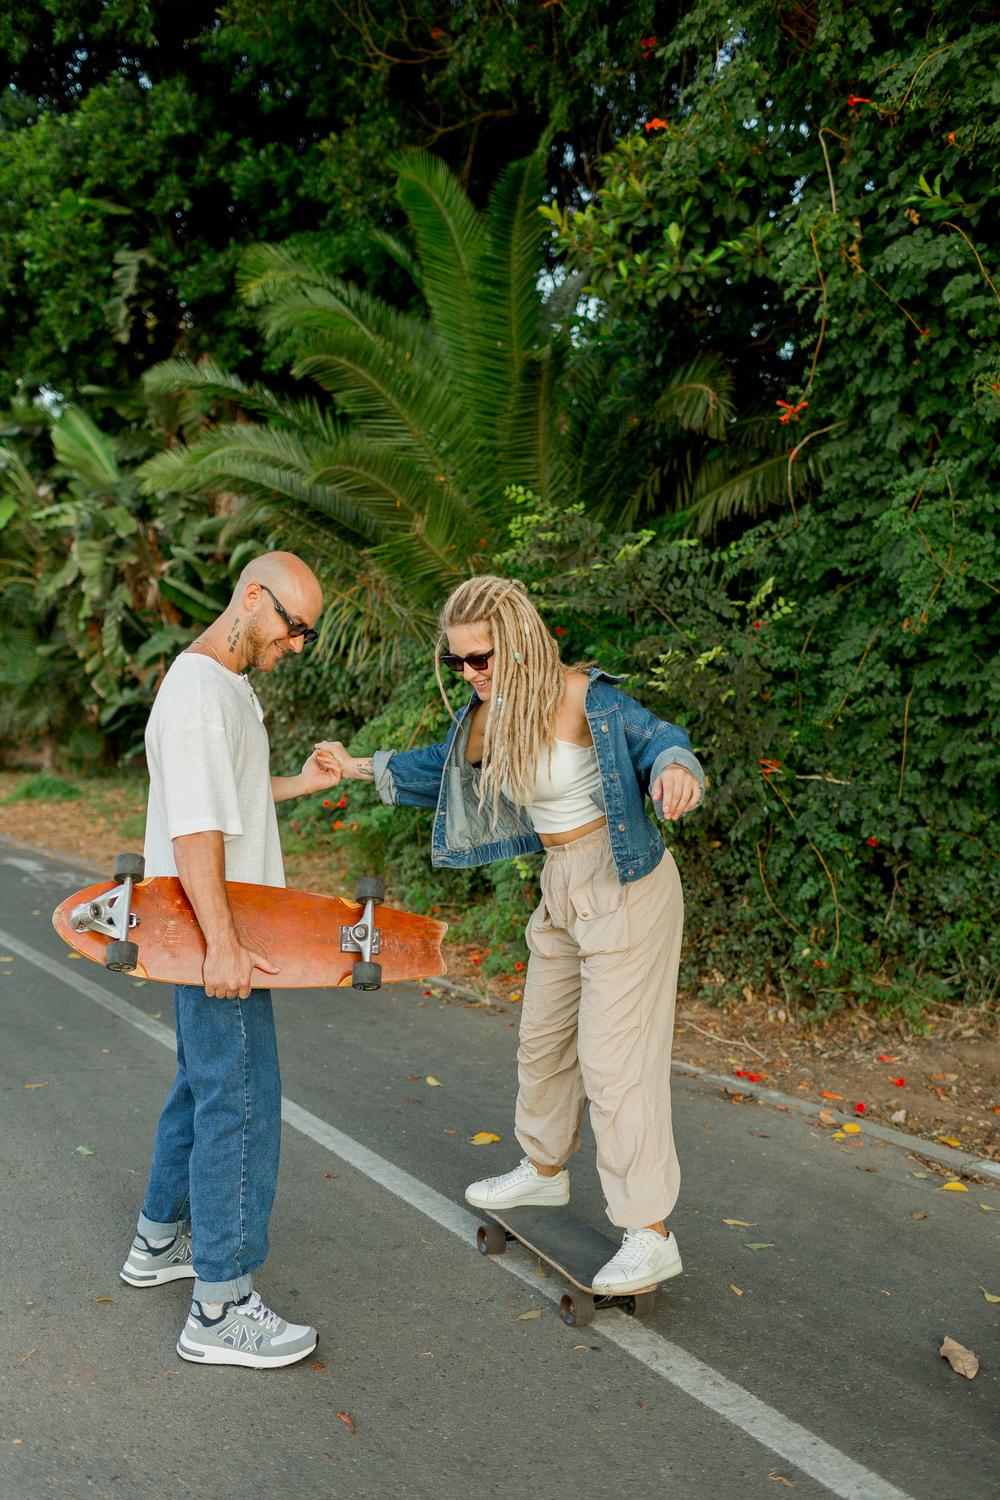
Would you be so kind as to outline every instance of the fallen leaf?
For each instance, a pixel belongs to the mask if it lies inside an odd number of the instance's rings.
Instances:
[[[442,1087],[443,1085],[435,1077],[428,1075],[425,1080],[428,1086],[437,1087]]]
[[[949,1181],[936,1191],[957,1191],[968,1192],[969,1190],[965,1184],[957,1181]]]
[[[14,956],[6,956],[0,955],[0,963],[9,963],[14,961]]]
[[[857,1134],[861,1132],[862,1127],[856,1123],[852,1122],[848,1122],[841,1127],[845,1134]]]
[[[730,1284],[730,1289],[735,1295],[740,1296],[744,1295],[744,1290],[738,1287],[734,1284]]]
[[[775,1470],[770,1470],[767,1477],[772,1480],[782,1483],[788,1487],[795,1487],[794,1482],[787,1476]]]
[[[942,1135],[936,1138],[942,1143],[955,1148],[960,1148],[961,1142],[957,1139],[953,1137],[947,1137]]]
[[[744,1247],[752,1251],[757,1251],[766,1248],[775,1248],[775,1242],[744,1242]]]
[[[420,1075],[405,1075],[408,1082],[409,1081],[419,1081]]]
[[[336,1414],[338,1419],[342,1421],[349,1429],[352,1434],[356,1431],[356,1425],[354,1419],[345,1411],[338,1411]]]
[[[541,1318],[541,1311],[537,1309],[533,1309],[516,1316],[516,1321],[525,1321],[539,1319]]]
[[[980,1205],[981,1210],[987,1212],[1000,1212],[1000,1207],[999,1207],[982,1203]]]
[[[843,1130],[839,1130],[832,1135],[831,1139],[836,1140],[843,1140],[847,1139],[846,1135],[844,1134]]]
[[[18,1437],[11,1440],[13,1446],[18,1446],[23,1444],[23,1438]]]
[[[316,1362],[311,1366],[315,1370],[323,1370],[327,1368],[325,1362]]]
[[[93,1300],[98,1303],[111,1303],[115,1300],[110,1297],[98,1297]]]
[[[83,1145],[78,1145],[76,1150],[80,1155],[89,1156],[95,1154],[93,1150]]]
[[[586,1351],[589,1347],[585,1344],[578,1344],[573,1346],[573,1352],[582,1351]]]
[[[895,1062],[900,1060],[900,1056],[892,1054],[879,1054],[878,1061],[881,1063]]]
[[[987,1291],[985,1287],[981,1286],[980,1287],[987,1302],[991,1304],[1000,1304],[1000,1295],[994,1295]]]
[[[457,1129],[453,1128],[445,1127],[442,1132],[449,1135],[453,1135],[457,1133]]]
[[[979,1361],[976,1354],[947,1335],[939,1349],[939,1354],[946,1358],[954,1371],[971,1380],[979,1371]]]
[[[30,1358],[31,1357],[38,1352],[37,1347],[26,1351],[21,1352],[17,1357],[24,1359]]]
[[[47,1085],[43,1082],[39,1082],[35,1083],[29,1083],[22,1086],[26,1089],[31,1090],[39,1089]]]
[[[721,1221],[727,1225],[743,1227],[756,1227],[756,1223],[732,1218],[725,1218]]]
[[[911,1215],[911,1219],[915,1221],[921,1220],[926,1218],[930,1215],[925,1211],[915,1212]]]
[[[818,1119],[820,1123],[826,1126],[831,1126],[838,1123],[834,1114],[827,1110],[821,1110],[818,1115]]]
[[[497,1134],[485,1131],[480,1131],[469,1138],[469,1143],[475,1146],[479,1146],[494,1143],[500,1141],[501,1137]]]
[[[844,1098],[843,1096],[824,1089],[821,1094],[821,1097],[836,1100],[840,1100]]]

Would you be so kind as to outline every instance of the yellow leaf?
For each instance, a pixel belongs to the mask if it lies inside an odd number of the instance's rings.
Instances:
[[[469,1143],[478,1146],[494,1143],[500,1141],[501,1137],[493,1132],[480,1131],[469,1138]]]
[[[730,1284],[730,1290],[738,1296],[742,1296],[744,1293],[743,1289],[739,1288],[734,1284]]]
[[[428,1085],[434,1087],[442,1087],[443,1085],[435,1077],[428,1075],[425,1080]]]
[[[38,1083],[29,1083],[24,1085],[24,1088],[31,1090],[38,1089],[46,1086],[45,1083],[40,1082]]]
[[[516,1321],[524,1321],[538,1319],[541,1317],[541,1311],[537,1309],[533,1309],[521,1314],[517,1316]]]
[[[951,1137],[947,1137],[942,1135],[937,1138],[942,1143],[955,1148],[960,1148],[961,1143],[958,1139]]]
[[[0,963],[9,963],[14,961],[14,956],[6,956],[0,955]]]
[[[841,1128],[845,1134],[857,1134],[861,1132],[862,1127],[858,1124],[853,1122],[845,1123]]]
[[[831,1139],[836,1140],[843,1140],[847,1138],[842,1129],[834,1133],[831,1137]]]
[[[984,1296],[988,1303],[995,1304],[1000,1304],[1000,1295],[994,1295],[987,1291],[985,1287],[980,1286]]]
[[[981,1203],[980,1206],[981,1210],[987,1212],[1000,1212],[1000,1207],[998,1207]]]
[[[737,1219],[729,1218],[725,1218],[721,1221],[727,1225],[743,1227],[756,1227],[756,1224],[748,1221],[744,1221]]]
[[[107,1297],[98,1297],[93,1300],[98,1303],[112,1303],[114,1299]]]
[[[952,1181],[944,1184],[938,1191],[957,1191],[968,1192],[969,1190],[965,1184],[957,1181]]]

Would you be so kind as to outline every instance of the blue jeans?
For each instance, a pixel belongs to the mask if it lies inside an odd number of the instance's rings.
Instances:
[[[267,1229],[275,1192],[280,1148],[281,1098],[279,1069],[270,990],[255,990],[246,1001],[209,998],[200,986],[176,986],[175,1007],[178,1070],[159,1121],[139,1233],[149,1237],[171,1236],[190,1217],[194,1267],[197,1276],[193,1295],[201,1302],[237,1301],[252,1289],[252,1271],[263,1263],[269,1250]]]

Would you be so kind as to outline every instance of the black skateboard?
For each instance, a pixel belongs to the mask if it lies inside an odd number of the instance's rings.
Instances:
[[[480,1226],[476,1235],[478,1249],[485,1255],[504,1253],[510,1239],[518,1241],[566,1280],[575,1289],[564,1294],[560,1302],[560,1315],[568,1326],[579,1327],[592,1322],[596,1312],[604,1308],[617,1308],[631,1315],[644,1315],[652,1311],[655,1300],[655,1287],[628,1293],[609,1295],[593,1291],[592,1278],[620,1247],[598,1231],[570,1216],[564,1208],[513,1207],[502,1214],[482,1209],[492,1222]]]

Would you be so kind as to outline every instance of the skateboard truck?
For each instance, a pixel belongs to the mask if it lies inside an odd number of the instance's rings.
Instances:
[[[352,987],[361,990],[373,990],[381,987],[381,965],[372,961],[372,957],[381,952],[381,932],[375,925],[375,905],[384,901],[385,891],[384,881],[378,877],[361,877],[356,884],[355,900],[363,904],[363,910],[357,922],[340,926],[340,947],[342,952],[358,952],[361,956],[352,968]]]
[[[112,939],[107,946],[104,965],[114,972],[134,970],[138,961],[138,944],[127,940],[126,934],[138,925],[140,919],[131,912],[132,891],[134,883],[144,878],[144,859],[142,855],[122,854],[116,859],[113,878],[123,883],[98,898],[75,907],[69,915],[70,926],[77,932],[93,931],[106,935]]]

